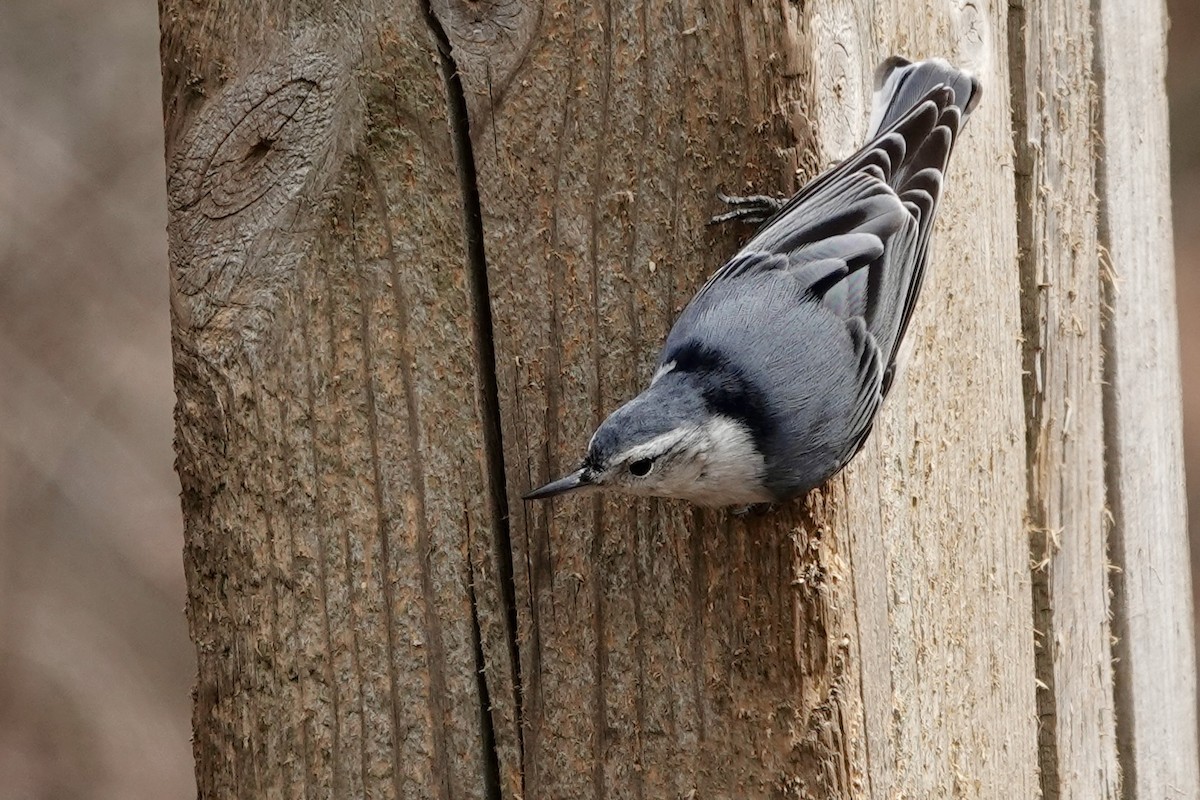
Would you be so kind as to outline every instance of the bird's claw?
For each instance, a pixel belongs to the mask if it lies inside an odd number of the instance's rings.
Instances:
[[[755,503],[733,509],[731,513],[735,517],[740,518],[764,516],[774,511],[777,506],[773,503],[762,502],[764,503]]]
[[[766,195],[731,196],[718,191],[717,196],[720,201],[731,207],[729,211],[712,217],[708,222],[710,226],[732,221],[754,224],[760,224],[768,220],[782,209],[787,202],[786,198],[778,198]]]

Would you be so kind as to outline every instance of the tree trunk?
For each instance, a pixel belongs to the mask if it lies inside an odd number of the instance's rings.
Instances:
[[[188,613],[199,659],[194,744],[201,797],[657,798],[1126,797],[1196,797],[1199,791],[1167,191],[1162,9],[1124,0],[984,7],[961,3],[767,2],[402,2],[358,7],[329,1],[181,2],[161,2],[179,458],[187,536]],[[596,497],[525,506],[520,494],[577,460],[600,419],[645,384],[664,335],[683,304],[748,232],[706,227],[717,190],[787,192],[860,144],[875,63],[890,53],[945,56],[979,73],[986,93],[953,158],[925,291],[912,325],[913,354],[862,455],[831,484],[766,516],[744,519],[675,502]]]

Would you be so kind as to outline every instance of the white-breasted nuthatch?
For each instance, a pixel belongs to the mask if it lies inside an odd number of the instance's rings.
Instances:
[[[895,376],[897,353],[919,294],[946,165],[960,127],[980,99],[980,82],[942,60],[916,62],[893,56],[878,68],[867,145],[783,202],[762,198],[724,198],[736,209],[722,217],[767,219],[750,241],[703,285],[671,329],[649,387],[598,426],[579,469],[526,495],[526,499],[540,499],[590,487],[686,499],[706,506],[743,505],[779,501],[819,486],[841,469],[861,448]]]

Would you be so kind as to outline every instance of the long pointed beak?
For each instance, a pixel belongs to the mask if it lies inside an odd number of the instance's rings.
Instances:
[[[581,468],[563,477],[549,483],[523,496],[523,500],[538,500],[545,499],[587,487],[592,485],[585,468]]]

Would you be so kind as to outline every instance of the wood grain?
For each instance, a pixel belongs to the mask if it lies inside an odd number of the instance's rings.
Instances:
[[[1019,281],[1015,213],[1009,96],[1007,8],[937,2],[925,17],[893,4],[872,4],[869,14],[829,11],[823,16],[833,37],[818,44],[817,51],[854,53],[862,76],[887,52],[946,57],[978,74],[985,92],[951,160],[923,296],[910,329],[911,355],[864,455],[845,473],[846,534],[851,542],[864,693],[868,707],[871,797],[1034,797],[1037,791],[1032,640],[1027,540],[1023,526],[1025,457],[1021,389]],[[825,101],[835,120],[843,116],[845,95],[869,101],[869,92],[835,93]],[[845,141],[831,153],[837,158],[849,152]]]
[[[1197,794],[1193,663],[1178,435],[1178,356],[1172,307],[1160,18],[1124,0],[1043,4],[607,0],[602,3],[438,0],[371,4],[200,1],[161,4],[179,462],[187,536],[188,613],[199,662],[194,719],[200,797],[571,798],[834,798],[1191,797]],[[946,57],[978,73],[986,89],[952,160],[923,297],[910,329],[912,351],[864,452],[830,485],[764,516],[742,518],[672,502],[594,496],[526,506],[522,493],[573,466],[602,417],[645,385],[663,338],[685,302],[751,231],[707,227],[718,191],[787,193],[861,144],[876,63],[891,53]]]
[[[417,4],[399,4],[380,14],[265,2],[234,8],[215,3],[163,4],[164,55],[179,462],[183,491],[191,627],[199,658],[194,723],[200,797],[485,797],[498,755],[516,751],[514,696],[504,648],[496,649],[481,675],[478,651],[506,625],[495,561],[467,256],[448,101],[433,39]]]
[[[490,271],[521,621],[527,790],[534,796],[623,797],[1032,796],[1036,791],[1033,661],[1025,503],[1015,222],[1011,200],[983,219],[967,210],[1014,193],[1006,97],[1005,18],[941,3],[922,30],[891,10],[829,2],[795,6],[612,2],[580,14],[551,3],[501,100],[472,97],[472,126]],[[715,190],[790,191],[795,167],[807,175],[858,146],[869,107],[870,76],[884,48],[979,60],[990,100],[972,122],[953,168],[930,290],[915,328],[918,353],[870,448],[840,484],[760,520],[739,520],[673,503],[597,498],[523,507],[518,494],[573,465],[602,416],[642,387],[673,317],[703,280],[735,247],[739,233],[705,229]],[[467,70],[465,86],[487,84]]]
[[[519,494],[579,457],[594,424],[642,384],[671,321],[708,272],[735,247],[732,234],[705,229],[717,187],[742,191],[752,179],[766,188],[784,187],[810,146],[801,127],[784,112],[805,95],[808,58],[801,29],[776,6],[731,3],[710,7],[658,2],[543,6],[538,32],[503,93],[471,97],[472,125],[492,294],[521,627],[526,792],[533,797],[841,796],[851,792],[857,694],[844,691],[847,663],[835,605],[842,595],[830,578],[835,552],[824,529],[803,528],[795,510],[769,523],[748,523],[674,503],[601,499],[524,507]],[[482,93],[487,84],[464,60],[464,84]],[[446,30],[458,47],[456,19],[445,18]]]
[[[1175,308],[1165,87],[1165,10],[1162,3],[1101,0],[1097,5],[1100,106],[1099,133],[1105,149],[1099,164],[1102,246],[1106,248],[1112,284],[1106,299],[1110,308],[1104,332],[1107,479],[1113,526],[1110,556],[1114,564],[1114,616],[1118,742],[1126,798],[1187,798],[1200,796],[1197,754],[1196,673],[1182,458],[1178,336]]]
[[[1109,598],[1101,337],[1101,287],[1095,166],[1102,144],[1093,133],[1097,102],[1092,71],[1093,35],[1088,3],[1029,4],[1014,8],[1011,24],[1014,111],[1025,352],[1025,383],[1030,531],[1033,567],[1034,626],[1037,643],[1039,758],[1042,795],[1047,798],[1117,798],[1120,774],[1117,762]]]

